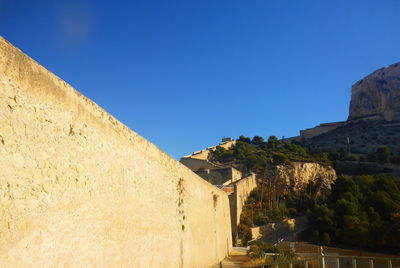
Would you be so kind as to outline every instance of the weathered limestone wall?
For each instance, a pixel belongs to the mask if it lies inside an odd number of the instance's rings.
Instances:
[[[225,182],[224,185],[227,185],[235,182],[240,180],[243,177],[242,172],[241,172],[238,170],[234,168],[231,168],[231,178],[230,182]]]
[[[0,242],[0,267],[152,267],[208,267],[222,259],[232,247],[228,197],[226,193],[209,184],[146,140],[123,125],[90,100],[83,96],[0,37]]]
[[[244,205],[251,191],[257,187],[256,178],[256,174],[250,174],[250,175],[242,179],[234,184],[234,192],[229,195],[231,218],[232,232],[234,240],[236,240],[237,234],[237,226],[240,221],[240,216]]]
[[[240,180],[242,177],[242,173],[238,170],[234,168],[230,167],[223,167],[225,168],[211,169],[205,169],[199,170],[194,172],[204,179],[210,183],[214,185],[229,185],[235,182]]]
[[[209,154],[210,153],[209,150],[204,150],[195,152],[191,155],[190,156],[191,158],[203,160],[208,160]]]
[[[218,146],[222,147],[226,149],[228,149],[236,144],[236,140],[231,140],[233,141],[225,141],[221,142]],[[217,147],[215,146],[211,148],[215,149]]]
[[[194,158],[186,158],[186,157],[180,159],[180,162],[189,168],[193,171],[196,171],[202,169],[208,169],[221,168],[207,160],[198,159]]]
[[[235,184],[235,192],[236,198],[235,196],[236,201],[237,211],[236,224],[239,224],[240,220],[240,216],[244,205],[251,191],[257,187],[256,178],[256,174],[252,174],[239,181]]]
[[[199,151],[193,152],[191,155],[185,156],[181,158],[181,161],[183,164],[185,160],[191,159],[202,160],[207,161],[209,158],[211,152],[215,150],[217,146],[224,147],[222,148],[228,149],[234,145],[236,144],[236,140],[231,140],[233,141],[224,141],[219,144],[220,145],[215,146],[207,147],[209,148]],[[188,167],[195,171],[197,169],[194,169],[190,166]]]
[[[335,129],[344,124],[344,122],[333,122],[335,123],[330,123],[320,124],[320,125],[313,128],[310,128],[305,130],[301,130],[300,133],[300,141],[302,137],[303,138],[309,139],[314,137],[330,131]]]

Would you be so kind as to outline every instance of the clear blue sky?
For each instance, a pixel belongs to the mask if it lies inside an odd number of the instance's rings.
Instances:
[[[0,34],[16,46],[101,106],[122,122],[176,158],[219,142],[221,137],[255,136],[296,136],[300,130],[321,123],[347,119],[352,84],[374,70],[400,60],[400,0],[334,0],[330,1],[314,0],[186,0],[96,1],[0,0]]]

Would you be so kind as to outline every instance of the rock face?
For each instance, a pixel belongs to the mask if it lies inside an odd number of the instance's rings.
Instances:
[[[278,181],[282,183],[290,190],[299,191],[305,189],[311,180],[319,189],[326,189],[330,188],[331,184],[336,180],[337,176],[335,170],[331,167],[324,166],[320,164],[316,163],[296,162],[292,162],[288,165],[279,165],[271,167],[269,175],[273,177]]]
[[[352,120],[362,118],[383,119],[387,121],[400,121],[400,63],[396,63],[384,68],[377,70],[363,79],[354,84],[352,88],[352,96],[350,106],[350,112],[348,120]]]
[[[345,122],[339,122],[323,124],[313,128],[300,131],[300,136],[292,138],[301,142],[305,147],[317,147],[325,151],[347,152],[353,154],[364,154],[376,152],[379,147],[388,147],[392,153],[400,154],[400,62],[378,70],[377,70],[356,83],[352,88],[352,95],[348,120]]]

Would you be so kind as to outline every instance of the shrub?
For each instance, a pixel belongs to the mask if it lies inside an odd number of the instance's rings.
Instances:
[[[312,233],[311,237],[311,241],[315,243],[319,243],[319,232],[318,230],[314,230]]]
[[[285,262],[295,260],[297,259],[297,256],[293,251],[289,250],[285,250],[272,245],[272,244],[264,242],[265,241],[256,241],[256,242],[251,243],[249,251],[247,253],[251,258],[264,259],[266,263],[275,262]],[[279,254],[279,255],[268,257],[266,259],[266,253],[275,253]]]
[[[273,155],[273,160],[275,164],[287,164],[289,161],[288,157],[284,154],[279,152],[274,152]]]
[[[251,231],[249,226],[243,224],[239,224],[237,228],[238,232],[238,236],[241,241],[242,246],[246,246],[248,241],[250,241],[252,238]]]
[[[328,233],[324,232],[322,238],[322,240],[325,245],[329,245],[331,242],[331,241],[330,237]]]
[[[254,225],[259,226],[265,225],[266,223],[266,218],[263,214],[259,213],[254,217]]]

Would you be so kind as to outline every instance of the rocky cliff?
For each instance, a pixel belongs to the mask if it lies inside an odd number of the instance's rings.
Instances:
[[[392,153],[400,154],[400,63],[396,63],[384,68],[375,71],[353,85],[349,116],[346,122],[323,124],[314,128],[301,131],[301,138],[304,146],[311,147],[317,147],[326,151],[340,151],[352,153],[363,154],[376,152],[379,147],[388,147]]]
[[[288,191],[289,190],[299,191],[305,189],[310,182],[314,183],[318,189],[325,189],[330,188],[331,185],[337,178],[335,170],[331,167],[322,165],[317,163],[299,162],[292,162],[287,165],[280,165],[272,166],[269,170],[269,176],[270,176],[287,187]]]
[[[350,108],[349,120],[370,117],[376,119],[383,119],[387,121],[400,121],[400,63],[396,63],[384,68],[375,71],[352,86],[352,94]]]

